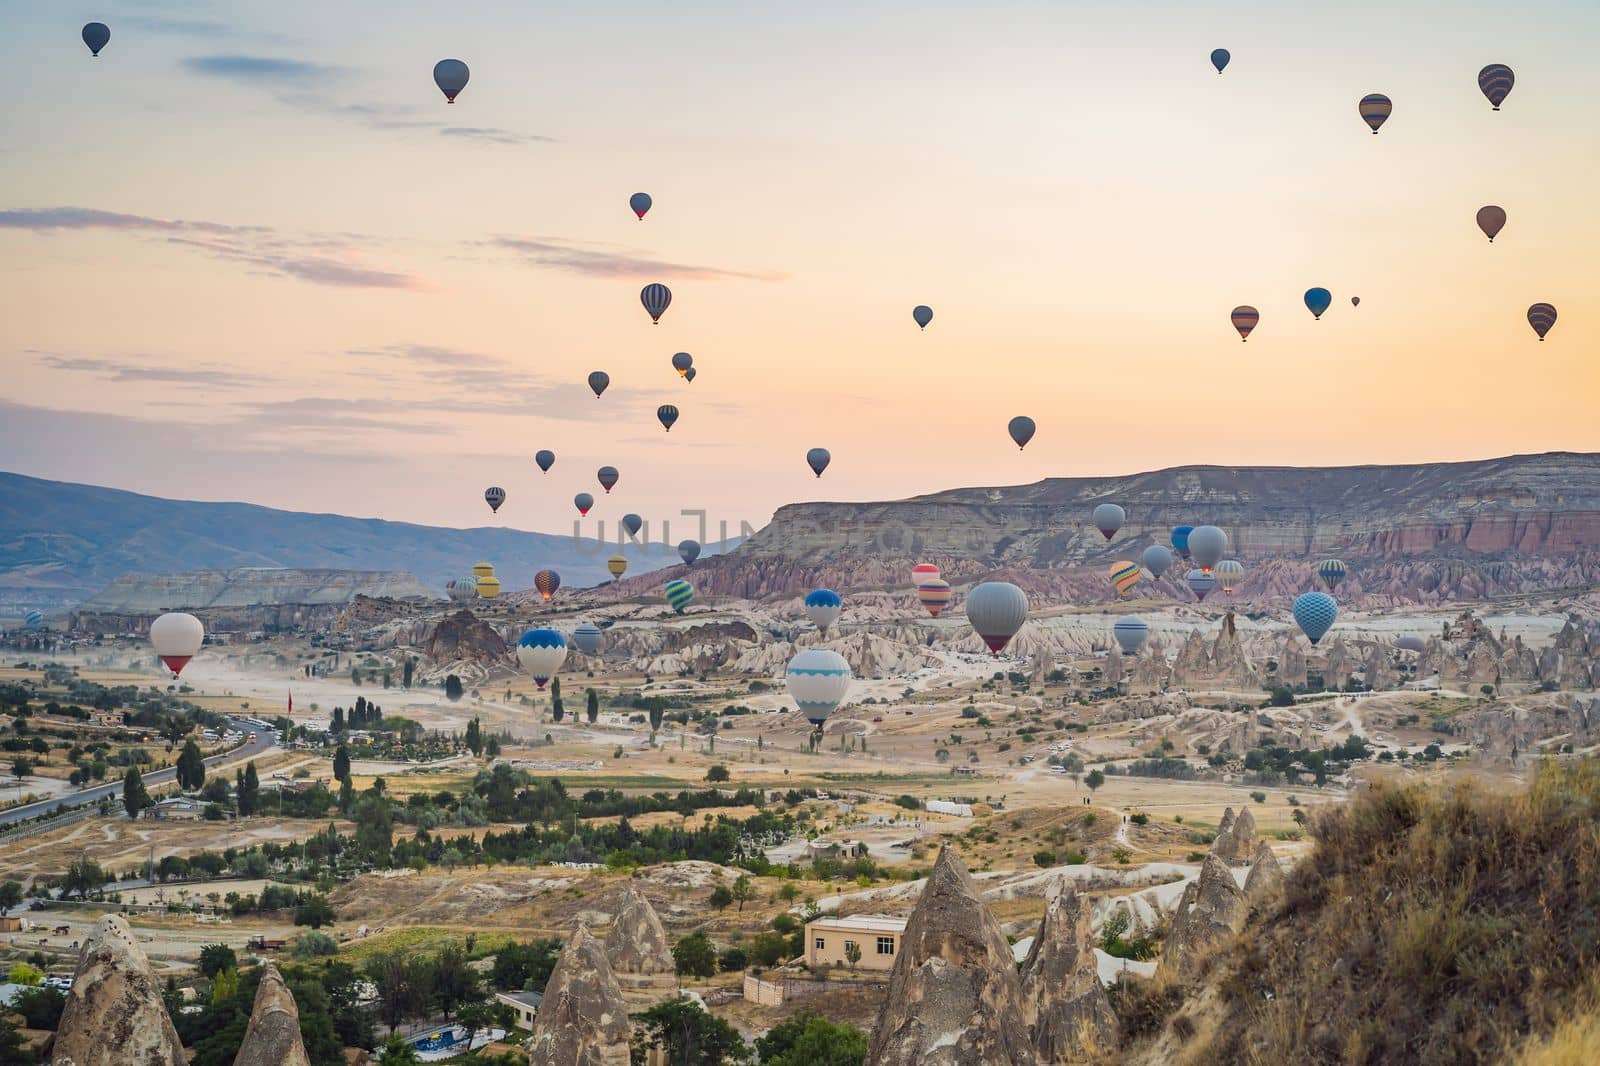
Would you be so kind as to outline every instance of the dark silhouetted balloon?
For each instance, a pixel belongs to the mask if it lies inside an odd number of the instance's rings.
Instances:
[[[1230,319],[1233,326],[1239,334],[1242,341],[1246,341],[1249,335],[1259,322],[1260,315],[1257,309],[1248,305],[1240,305],[1231,312]]]
[[[638,514],[632,513],[628,513],[623,516],[621,520],[621,524],[629,536],[633,537],[637,535],[643,524],[643,520]]]
[[[552,569],[541,569],[535,576],[535,586],[544,600],[548,602],[561,585],[561,579],[559,573]]]
[[[588,384],[598,399],[608,387],[610,382],[609,376],[606,372],[597,370],[592,372],[588,376]]]
[[[1212,63],[1219,75],[1224,71],[1231,58],[1230,52],[1222,47],[1211,51],[1210,58]]]
[[[98,22],[90,22],[83,26],[81,35],[84,42],[91,50],[92,56],[96,57],[109,41],[110,37],[110,30],[105,24]]]
[[[1011,419],[1008,425],[1008,432],[1011,438],[1018,446],[1019,450],[1023,449],[1036,433],[1036,426],[1034,420],[1026,416],[1018,416]]]
[[[581,515],[586,515],[594,504],[594,499],[591,494],[584,492],[580,492],[574,496],[574,503]]]
[[[1387,120],[1392,112],[1392,102],[1387,96],[1380,94],[1369,94],[1361,99],[1358,108],[1361,117],[1371,129],[1373,134],[1377,134],[1380,128]]]
[[[1330,307],[1332,298],[1331,293],[1325,288],[1315,287],[1307,290],[1304,296],[1304,303],[1317,320]]]
[[[1557,320],[1557,309],[1549,303],[1535,303],[1529,307],[1527,314],[1527,320],[1542,342]]]
[[[454,59],[444,59],[437,63],[433,72],[435,82],[449,103],[454,103],[457,96],[467,85],[470,75],[467,65],[462,61]]]
[[[1507,215],[1503,208],[1491,204],[1480,208],[1476,214],[1476,222],[1480,229],[1484,233],[1491,243],[1503,228],[1507,220]]]
[[[806,454],[806,461],[817,477],[820,477],[831,461],[831,456],[828,450],[820,447],[810,449]]]
[[[1160,545],[1149,545],[1142,554],[1140,562],[1143,568],[1152,575],[1152,579],[1159,579],[1171,565],[1173,560],[1173,554],[1167,547]]]
[[[653,202],[649,194],[642,192],[637,192],[630,197],[629,206],[635,213],[638,219],[642,220],[651,207]]]
[[[1478,84],[1481,91],[1491,104],[1493,110],[1498,111],[1500,106],[1513,88],[1515,79],[1514,73],[1509,66],[1497,63],[1484,66],[1478,76]]]
[[[677,550],[680,557],[686,565],[692,565],[697,559],[702,549],[700,543],[693,539],[685,539],[677,544]]]
[[[535,456],[535,462],[543,472],[548,472],[553,465],[556,459],[555,452],[545,449],[537,452]]]
[[[672,298],[671,290],[666,286],[659,283],[652,283],[642,288],[640,296],[641,302],[651,317],[653,322],[658,324],[661,316],[669,308]]]
[[[691,366],[685,371],[683,375],[686,381],[692,383],[697,374],[697,368]]]
[[[484,495],[485,500],[491,508],[491,512],[497,512],[506,499],[506,493],[504,489],[499,487],[491,487],[485,490]]]
[[[1105,503],[1097,506],[1093,511],[1092,519],[1096,527],[1107,540],[1111,540],[1126,520],[1126,512],[1121,506],[1113,503]]]
[[[668,432],[679,417],[679,411],[674,405],[665,404],[658,407],[657,418]]]
[[[671,364],[676,371],[682,376],[686,375],[687,371],[691,369],[693,365],[693,357],[688,353],[684,352],[680,352],[673,355],[671,359]]]
[[[619,480],[619,471],[614,467],[609,465],[600,467],[597,473],[597,479],[607,494]]]
[[[933,312],[931,308],[925,305],[918,305],[913,310],[913,316],[914,320],[919,327],[923,329],[930,323],[933,317]]]

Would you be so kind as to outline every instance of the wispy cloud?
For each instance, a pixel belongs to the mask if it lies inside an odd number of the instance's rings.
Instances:
[[[439,129],[439,133],[443,136],[499,144],[554,143],[556,139],[551,137],[531,134],[522,134],[494,127],[468,127],[452,126]]]
[[[303,85],[324,83],[341,77],[347,72],[342,68],[289,58],[238,54],[189,57],[181,61],[183,68],[194,74],[252,85]]]
[[[322,236],[315,235],[285,236],[269,227],[232,225],[203,221],[167,219],[79,207],[0,210],[0,229],[24,230],[44,234],[67,231],[98,230],[144,234],[172,245],[194,249],[220,259],[244,264],[266,274],[334,287],[433,291],[438,287],[419,276],[376,267],[363,261],[358,235]]]
[[[143,382],[172,384],[187,387],[204,387],[210,389],[243,389],[261,384],[267,380],[257,375],[242,373],[212,364],[180,366],[162,365],[156,362],[140,363],[110,358],[65,356],[52,353],[36,353],[43,365],[62,371],[92,375],[102,380],[119,383]]]
[[[501,236],[488,241],[490,246],[513,252],[529,267],[560,270],[603,278],[636,278],[652,280],[750,280],[768,282],[785,280],[788,275],[780,272],[741,271],[661,260],[605,245],[586,245],[557,238]]]

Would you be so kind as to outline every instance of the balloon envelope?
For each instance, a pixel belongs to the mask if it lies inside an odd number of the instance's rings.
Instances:
[[[1222,557],[1227,548],[1228,540],[1226,534],[1218,527],[1207,525],[1192,529],[1187,538],[1189,553],[1202,570],[1210,571]]]
[[[1217,563],[1214,573],[1220,586],[1224,592],[1231,595],[1242,579],[1245,572],[1244,566],[1236,560],[1226,559]]]
[[[487,562],[477,562],[472,568],[472,572],[475,578],[494,576],[494,569],[493,565]]]
[[[1199,601],[1203,601],[1208,594],[1216,587],[1216,579],[1213,574],[1198,568],[1190,570],[1186,577],[1186,582]]]
[[[1125,510],[1119,505],[1111,503],[1106,503],[1097,506],[1093,512],[1092,518],[1096,527],[1107,540],[1111,539],[1124,523],[1126,518]]]
[[[920,586],[931,580],[936,580],[942,575],[939,567],[930,563],[919,563],[912,568],[911,577],[913,586]]]
[[[156,654],[176,678],[200,648],[204,639],[204,627],[198,618],[188,613],[175,612],[161,615],[150,624],[149,637]]]
[[[1544,340],[1546,335],[1557,321],[1557,312],[1555,307],[1548,303],[1535,303],[1528,308],[1527,319],[1530,325],[1536,333],[1540,341]]]
[[[674,405],[666,404],[659,407],[657,413],[658,419],[668,432],[679,418],[679,411]]]
[[[1329,591],[1333,591],[1347,574],[1346,564],[1340,559],[1330,558],[1319,562],[1316,567],[1316,573],[1318,577]]]
[[[493,599],[497,597],[501,588],[501,583],[497,577],[492,575],[482,576],[477,579],[477,591],[480,599]]]
[[[842,610],[842,598],[834,591],[824,588],[818,588],[806,596],[804,603],[804,609],[808,617],[820,630],[825,631],[838,617]]]
[[[1008,424],[1008,433],[1020,449],[1024,448],[1034,435],[1036,431],[1034,420],[1026,416],[1015,416]]]
[[[642,220],[651,207],[653,202],[648,193],[638,192],[630,196],[629,205],[636,215],[638,219]]]
[[[1420,653],[1426,650],[1426,642],[1420,635],[1406,634],[1396,638],[1394,643],[1397,648]]]
[[[1256,308],[1248,305],[1241,305],[1233,309],[1230,315],[1230,321],[1241,337],[1241,341],[1247,340],[1248,336],[1258,323],[1260,316]]]
[[[687,581],[680,579],[675,579],[664,586],[664,593],[668,603],[676,613],[682,614],[694,597],[695,591],[692,585]]]
[[[626,557],[620,554],[609,557],[607,564],[607,569],[614,579],[619,578],[625,573],[628,565]]]
[[[1304,298],[1305,305],[1313,314],[1316,319],[1330,307],[1332,298],[1331,293],[1326,288],[1314,287],[1305,291]]]
[[[434,68],[433,75],[437,86],[445,96],[448,102],[453,103],[456,97],[467,85],[470,75],[467,65],[462,61],[454,59],[445,59],[438,62]]]
[[[30,609],[24,613],[24,624],[30,630],[37,631],[43,627],[44,616],[38,609]]]
[[[812,648],[801,651],[791,659],[786,670],[786,680],[789,692],[800,710],[811,723],[820,727],[847,695],[851,680],[851,672],[847,661],[839,654],[829,650]]]
[[[817,477],[820,477],[831,461],[831,456],[828,450],[820,447],[810,449],[806,454],[806,461]]]
[[[615,467],[607,465],[597,469],[597,479],[607,494],[619,480],[619,472]]]
[[[522,668],[528,671],[538,688],[543,689],[551,677],[560,669],[567,656],[567,642],[558,630],[543,628],[526,630],[518,640],[516,651],[518,661]]]
[[[1353,296],[1351,299],[1351,303],[1353,307],[1359,307],[1361,300],[1359,296]]]
[[[542,569],[535,575],[535,586],[545,601],[549,601],[560,586],[561,580],[559,573],[551,569]]]
[[[1476,222],[1480,229],[1485,234],[1491,243],[1503,228],[1507,220],[1507,215],[1503,208],[1493,205],[1487,205],[1480,208],[1476,214]]]
[[[1126,617],[1117,620],[1113,627],[1113,636],[1125,654],[1137,654],[1147,640],[1149,628],[1147,624],[1137,617]]]
[[[993,654],[997,655],[1026,622],[1029,606],[1025,593],[1016,585],[1005,582],[984,582],[973,588],[966,598],[966,613],[969,621]]]
[[[685,539],[677,545],[678,554],[685,564],[692,565],[697,559],[703,547],[696,539]]]
[[[1210,57],[1212,63],[1218,73],[1221,74],[1231,59],[1231,54],[1227,49],[1219,48],[1212,51]]]
[[[553,465],[555,461],[555,452],[545,449],[537,452],[535,456],[535,462],[543,472],[547,472]]]
[[[652,283],[642,288],[640,296],[641,302],[651,317],[653,322],[658,323],[661,316],[667,309],[671,302],[672,295],[668,287],[659,283]]]
[[[640,515],[633,513],[629,513],[622,516],[621,524],[624,528],[630,537],[635,536],[642,527],[643,521]]]
[[[1163,545],[1149,545],[1141,555],[1141,566],[1151,574],[1153,579],[1159,579],[1171,565],[1173,560],[1172,552]]]
[[[931,616],[937,618],[950,601],[953,595],[950,585],[941,579],[933,576],[917,587],[918,600]]]
[[[1186,560],[1191,556],[1188,545],[1188,538],[1194,527],[1187,525],[1181,525],[1173,528],[1170,538],[1171,544],[1180,557]]]
[[[584,492],[580,492],[574,496],[574,503],[581,515],[586,515],[592,507],[594,503],[594,499],[591,494]]]
[[[673,355],[671,359],[671,364],[676,371],[683,377],[693,365],[693,356],[685,352],[680,352]]]
[[[1337,616],[1337,602],[1329,595],[1322,592],[1308,592],[1297,597],[1293,603],[1292,612],[1297,623],[1314,646],[1331,627]]]
[[[1139,580],[1141,575],[1140,568],[1136,563],[1126,560],[1121,560],[1112,564],[1109,570],[1109,577],[1111,582],[1121,596],[1127,597]]]
[[[1358,106],[1359,113],[1362,119],[1367,123],[1375,136],[1379,129],[1389,117],[1392,111],[1392,101],[1386,96],[1382,94],[1369,94],[1361,99]]]
[[[597,370],[592,372],[588,376],[588,383],[597,398],[601,396],[611,382],[609,376],[606,372]]]
[[[477,598],[478,594],[476,584],[478,580],[476,576],[470,576],[463,578],[453,579],[445,584],[448,598],[455,602],[468,602]]]
[[[572,642],[584,655],[591,656],[597,655],[603,646],[604,640],[603,630],[592,623],[585,622],[578,625],[574,630],[572,636]]]
[[[691,366],[684,372],[683,376],[686,381],[691,383],[697,375],[697,368]]]
[[[484,495],[485,500],[491,508],[491,511],[496,513],[507,497],[504,489],[499,487],[491,487],[485,490]]]
[[[1497,111],[1513,87],[1515,79],[1513,69],[1504,64],[1495,63],[1484,66],[1477,77],[1480,90],[1491,104],[1493,110]]]
[[[97,56],[109,41],[110,37],[110,30],[105,24],[98,22],[89,22],[82,29],[81,35],[84,42],[90,49],[93,56]]]
[[[931,321],[933,317],[933,312],[931,308],[925,305],[918,305],[913,310],[913,316],[914,320],[919,327],[924,329]]]

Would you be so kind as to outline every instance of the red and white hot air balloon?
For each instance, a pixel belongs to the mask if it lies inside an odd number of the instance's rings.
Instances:
[[[199,619],[188,613],[166,613],[154,620],[150,627],[150,641],[159,657],[176,678],[200,649],[204,639],[204,628]]]

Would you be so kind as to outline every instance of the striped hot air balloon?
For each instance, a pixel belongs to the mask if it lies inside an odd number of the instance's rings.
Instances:
[[[654,323],[658,324],[661,317],[671,304],[672,295],[668,287],[659,283],[652,283],[642,288],[640,296],[641,302]]]
[[[481,561],[474,564],[472,568],[472,572],[475,578],[494,576],[494,566],[490,563]]]
[[[1292,610],[1294,618],[1314,646],[1327,633],[1336,619],[1338,611],[1336,600],[1325,592],[1308,592],[1297,597],[1293,603]]]
[[[1122,597],[1126,598],[1140,579],[1141,573],[1139,566],[1134,562],[1127,560],[1119,560],[1111,565],[1109,572],[1110,581]]]
[[[668,433],[679,417],[679,412],[675,405],[665,404],[658,407],[657,418]]]
[[[995,656],[1026,623],[1029,607],[1025,593],[1016,585],[1006,582],[983,582],[967,593],[966,612],[969,622]]]
[[[604,633],[599,627],[589,622],[585,622],[578,625],[574,630],[572,636],[572,642],[584,654],[588,656],[594,656],[598,654],[603,646]]]
[[[479,598],[487,600],[496,598],[499,594],[501,587],[501,583],[495,575],[491,574],[477,578],[477,590]]]
[[[1480,70],[1478,77],[1478,85],[1480,90],[1492,106],[1492,110],[1497,111],[1514,86],[1515,78],[1512,68],[1504,64],[1495,63],[1487,65]]]
[[[537,687],[542,690],[564,663],[567,655],[567,642],[558,630],[543,628],[526,630],[518,640],[516,651],[519,664],[529,672]]]
[[[446,590],[448,598],[454,602],[468,602],[477,598],[477,576],[469,576],[464,578],[452,579],[446,583]]]
[[[497,513],[498,509],[503,505],[507,495],[504,489],[496,486],[493,486],[486,489],[484,493],[484,499],[491,508],[492,513]]]
[[[1202,602],[1209,593],[1216,587],[1217,581],[1213,573],[1199,568],[1194,568],[1189,571],[1186,577],[1187,585],[1196,596],[1198,601]]]
[[[842,610],[842,598],[834,591],[824,588],[819,588],[808,594],[804,602],[804,609],[809,619],[823,632],[838,618]]]
[[[931,617],[937,618],[953,597],[951,586],[937,576],[926,581],[917,587],[917,595],[919,602],[928,612]]]
[[[1527,313],[1527,320],[1542,342],[1557,320],[1557,310],[1552,304],[1540,302],[1530,306]]]
[[[551,569],[543,569],[535,574],[535,587],[545,601],[549,602],[562,583],[559,573]]]
[[[619,472],[615,467],[607,465],[598,469],[596,478],[608,495],[611,490],[617,483],[619,479]]]
[[[1113,635],[1123,652],[1130,655],[1137,654],[1147,640],[1149,629],[1148,624],[1136,617],[1125,617],[1117,620],[1113,627]]]
[[[931,580],[937,580],[942,575],[939,567],[930,563],[918,563],[912,569],[911,576],[913,586],[920,586]]]
[[[1231,595],[1242,580],[1246,569],[1239,561],[1226,559],[1217,563],[1213,571],[1217,579],[1218,584],[1226,594]]]
[[[624,555],[618,554],[610,557],[607,562],[607,569],[614,579],[618,579],[625,573],[628,566],[628,562]]]
[[[1392,100],[1383,94],[1369,94],[1361,99],[1358,106],[1360,116],[1371,129],[1375,136],[1392,112]]]
[[[831,712],[836,709],[848,693],[851,680],[851,671],[847,661],[835,651],[812,648],[801,651],[790,660],[786,670],[786,682],[791,696],[808,721],[820,729]]]
[[[1230,320],[1233,326],[1239,334],[1242,342],[1246,341],[1249,335],[1259,322],[1260,315],[1255,307],[1247,305],[1240,305],[1233,309],[1230,315]]]
[[[24,613],[24,624],[26,628],[32,631],[37,631],[43,628],[44,618],[43,613],[36,609],[30,609]]]
[[[677,614],[683,614],[686,608],[694,598],[695,594],[694,588],[690,582],[680,579],[676,579],[665,583],[664,592],[667,602]]]
[[[1316,567],[1316,573],[1318,577],[1329,591],[1333,591],[1344,578],[1347,572],[1346,564],[1341,560],[1334,558],[1328,558],[1319,562]]]

